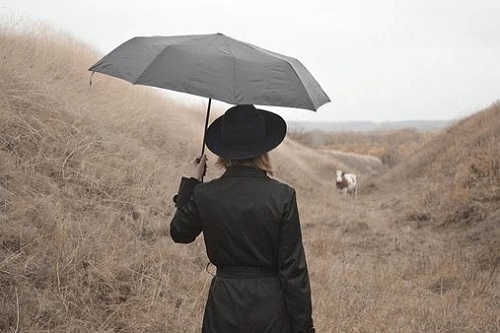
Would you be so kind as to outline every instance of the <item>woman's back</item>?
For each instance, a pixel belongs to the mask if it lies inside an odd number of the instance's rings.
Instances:
[[[285,211],[290,207],[294,192],[293,188],[268,177],[264,171],[248,166],[232,166],[225,172],[223,176],[213,181],[197,186],[194,193],[195,202],[199,213],[203,218],[202,227],[208,256],[211,262],[217,266],[254,266],[278,268],[278,251],[280,224]]]

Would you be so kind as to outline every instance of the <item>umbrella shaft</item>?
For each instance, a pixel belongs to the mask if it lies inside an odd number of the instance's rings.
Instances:
[[[197,158],[197,162],[199,163],[201,159],[204,154],[206,138],[206,133],[208,126],[210,112],[211,104],[211,98],[209,98],[209,102],[208,104],[206,117],[204,130],[202,148],[201,153],[199,158]],[[206,164],[205,167],[203,174],[201,178],[201,182],[202,182],[206,172]]]
[[[203,156],[205,147],[206,133],[208,126],[210,112],[211,104],[212,99],[210,97],[209,99],[206,116],[204,131],[202,147],[200,158]]]

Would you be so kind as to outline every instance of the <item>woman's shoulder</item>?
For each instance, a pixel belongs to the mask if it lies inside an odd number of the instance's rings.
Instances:
[[[271,183],[275,186],[282,189],[284,191],[291,194],[295,193],[295,188],[291,185],[286,182],[285,181],[278,178],[272,177],[274,178],[269,178]]]
[[[296,192],[293,186],[289,184],[285,181],[276,177],[265,176],[261,178],[254,178],[256,183],[260,183],[263,181],[269,186],[279,188],[288,192]],[[197,187],[198,190],[204,191],[208,191],[217,189],[227,183],[235,182],[235,178],[224,177],[220,177],[211,180],[204,183],[200,183]]]

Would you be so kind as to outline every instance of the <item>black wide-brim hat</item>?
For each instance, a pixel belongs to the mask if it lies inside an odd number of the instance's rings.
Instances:
[[[214,120],[207,130],[205,140],[208,149],[217,155],[226,159],[239,160],[252,158],[268,152],[276,147],[284,140],[287,130],[286,122],[282,117],[274,113],[256,108],[252,105],[238,105],[228,109],[223,115]]]

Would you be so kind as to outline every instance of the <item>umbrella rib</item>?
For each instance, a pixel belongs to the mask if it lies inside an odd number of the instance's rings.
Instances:
[[[185,40],[175,43],[169,44],[162,48],[160,52],[157,53],[155,57],[152,58],[148,65],[144,67],[137,77],[132,81],[130,81],[134,84],[137,84],[137,82],[147,70],[148,70],[158,57],[165,53],[166,51],[174,46],[176,46],[185,42],[187,41]],[[209,36],[207,35],[195,35],[189,40],[198,40],[203,38],[204,37]],[[176,91],[174,89],[170,89],[168,90],[172,90]]]
[[[252,44],[247,43],[247,45],[255,50],[260,51],[266,53],[271,56],[276,58],[279,59],[287,64],[293,70],[297,77],[301,78],[301,77],[294,67],[286,58],[286,57],[281,54],[271,51],[262,48]],[[317,110],[317,108],[308,91],[304,85],[303,81],[300,78],[299,82],[305,92],[308,99],[313,110]]]
[[[226,40],[224,39],[223,38],[223,42],[231,56],[233,60],[233,67],[232,74],[233,72],[232,78],[233,82],[232,87],[232,95],[234,99],[235,102],[236,102],[235,93],[236,72],[236,58],[233,53]],[[239,104],[237,103],[235,103],[235,104]]]
[[[152,59],[147,66],[145,66],[139,74],[132,82],[135,85],[142,76],[151,66],[160,55],[165,54],[163,53],[173,45],[171,44],[170,44],[165,47],[154,57]]]
[[[316,106],[304,84],[302,79],[298,79],[299,82],[305,92],[308,99],[313,109],[315,110],[317,109]],[[280,59],[283,61],[292,69],[298,78],[301,78],[301,75],[296,71],[294,67],[289,61],[285,59]]]

